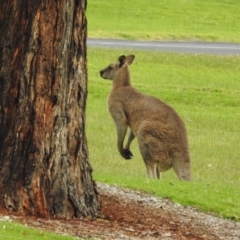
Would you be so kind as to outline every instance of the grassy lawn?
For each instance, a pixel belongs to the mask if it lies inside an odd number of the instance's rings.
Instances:
[[[190,205],[198,207],[204,211],[217,213],[218,215],[240,221],[240,120],[240,83],[239,79],[240,65],[240,57],[218,57],[212,56],[146,52],[134,51],[136,59],[131,68],[133,85],[142,91],[160,98],[174,107],[185,121],[188,131],[192,162],[193,182],[187,183],[178,181],[172,170],[165,173],[161,181],[147,180],[145,167],[140,155],[136,141],[133,143],[132,150],[134,157],[131,161],[126,161],[119,156],[116,147],[116,136],[115,127],[106,107],[106,99],[112,84],[100,78],[98,72],[110,62],[115,60],[118,56],[123,54],[122,50],[89,49],[88,51],[89,92],[87,106],[87,133],[90,158],[94,171],[94,179],[100,181],[140,190],[163,197],[168,198],[183,205]],[[232,0],[151,0],[147,1],[137,0],[120,0],[111,1],[89,0],[87,9],[88,29],[88,37],[138,39],[143,40],[179,40],[240,42],[240,1]],[[62,236],[28,228],[15,223],[5,222],[0,222],[0,239],[22,240],[29,239],[77,239],[69,236]],[[133,53],[125,49],[124,54]]]
[[[134,157],[131,161],[127,161],[119,156],[116,146],[116,133],[115,126],[107,110],[106,99],[111,87],[111,82],[100,78],[99,71],[111,62],[116,60],[119,55],[124,53],[120,50],[111,50],[90,48],[88,52],[89,82],[89,91],[87,107],[87,134],[91,161],[94,169],[94,177],[97,181],[101,181],[141,190],[171,199],[184,205],[191,205],[196,206],[206,211],[218,213],[219,215],[240,221],[240,143],[239,139],[240,133],[240,83],[239,79],[240,57],[227,57],[150,52],[133,51],[137,58],[131,67],[132,79],[132,84],[143,92],[159,97],[175,108],[185,121],[188,131],[192,163],[193,183],[184,183],[179,181],[172,170],[165,172],[161,181],[153,180],[149,181],[146,177],[145,166],[141,158],[136,140],[133,142],[132,150]],[[132,52],[129,50],[124,50],[125,55]]]
[[[89,37],[116,38],[138,39],[179,40],[196,40],[240,42],[240,1],[232,0],[163,0],[159,1],[153,0],[146,1],[140,0],[124,0],[108,1],[92,0],[88,2],[87,16],[88,18],[88,29]]]
[[[5,240],[73,240],[80,239],[71,236],[49,233],[45,231],[35,229],[23,226],[23,225],[17,223],[13,223],[8,221],[0,221],[0,239]]]
[[[135,63],[131,68],[133,85],[142,91],[160,98],[174,107],[185,121],[188,131],[192,162],[193,178],[193,183],[183,183],[178,181],[172,170],[165,173],[161,182],[146,179],[146,172],[136,141],[132,147],[134,158],[130,161],[125,161],[119,155],[116,148],[116,137],[115,126],[106,109],[106,100],[111,83],[101,79],[98,72],[110,62],[115,60],[119,55],[123,54],[122,50],[112,50],[88,49],[89,71],[89,91],[87,113],[87,130],[90,154],[90,158],[94,168],[94,176],[96,180],[142,190],[164,197],[169,198],[184,205],[191,205],[196,206],[206,211],[213,212],[225,217],[240,220],[240,145],[239,141],[240,131],[240,85],[239,81],[240,57],[227,57],[146,52],[134,51],[136,58]],[[89,37],[116,38],[159,40],[175,40],[240,42],[240,11],[240,2],[232,0],[208,0],[199,1],[195,0],[131,1],[124,1],[104,2],[97,0],[92,0],[88,5],[88,23]],[[133,52],[124,50],[125,55]]]

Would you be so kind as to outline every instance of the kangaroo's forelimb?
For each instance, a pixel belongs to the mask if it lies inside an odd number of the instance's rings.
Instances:
[[[131,142],[133,141],[135,137],[131,129],[130,130],[128,140],[125,146],[125,149],[129,149],[130,147]]]
[[[126,159],[131,159],[133,156],[132,152],[130,150],[130,145],[132,141],[133,141],[135,137],[131,129],[130,128],[129,137],[128,135],[128,140],[124,148],[124,152],[126,157]]]
[[[124,141],[127,131],[128,126],[127,124],[127,120],[124,114],[124,113],[119,111],[117,114],[112,116],[114,120],[116,126],[117,134],[117,148],[121,156],[125,159],[131,159],[133,155],[132,154],[129,149],[130,148],[123,148],[123,145]]]
[[[130,133],[129,138],[127,144],[125,148],[123,148],[123,144],[127,131],[127,125],[123,123],[121,124],[116,123],[117,133],[118,140],[117,141],[117,146],[118,150],[122,157],[126,159],[127,160],[131,159],[133,156],[133,155],[129,149],[130,144],[133,139],[134,139],[134,135]]]

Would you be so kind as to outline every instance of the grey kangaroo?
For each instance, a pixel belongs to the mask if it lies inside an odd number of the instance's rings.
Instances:
[[[112,80],[112,89],[108,97],[108,109],[116,125],[117,135],[117,148],[122,157],[126,159],[131,159],[133,155],[130,150],[130,144],[136,136],[142,157],[146,166],[147,172],[149,178],[161,178],[160,173],[168,170],[172,167],[180,180],[191,181],[191,167],[188,146],[187,135],[184,123],[174,109],[162,101],[152,96],[140,92],[131,86],[129,68],[135,57],[134,55],[124,56],[119,57],[117,63],[112,63],[107,67],[99,72],[102,78]],[[125,148],[123,146],[128,127],[130,128],[129,136]]]

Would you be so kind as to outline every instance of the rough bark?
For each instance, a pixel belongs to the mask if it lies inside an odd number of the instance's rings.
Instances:
[[[12,210],[29,214],[45,216],[51,215],[65,217],[81,217],[89,216],[96,217],[99,212],[99,206],[97,194],[92,176],[92,169],[89,162],[87,143],[85,132],[85,112],[87,92],[86,39],[87,27],[85,13],[87,0],[1,0],[0,9],[0,142],[0,205]]]

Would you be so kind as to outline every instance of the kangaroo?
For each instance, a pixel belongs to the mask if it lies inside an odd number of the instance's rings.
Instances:
[[[147,173],[149,178],[155,178],[160,179],[160,173],[169,170],[172,166],[179,180],[191,181],[191,170],[186,129],[184,123],[174,109],[159,99],[149,95],[140,92],[131,85],[130,79],[129,66],[133,63],[135,56],[133,55],[126,56],[121,55],[116,63],[112,63],[107,67],[100,71],[100,76],[105,79],[112,80],[112,89],[108,97],[108,109],[115,123],[117,132],[117,148],[122,157],[126,159],[130,159],[134,156],[130,150],[130,145],[136,136],[138,142],[139,148],[146,167]],[[128,127],[130,128],[128,139],[124,148],[123,146]]]

